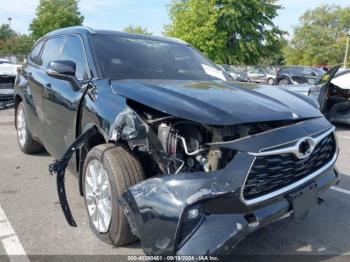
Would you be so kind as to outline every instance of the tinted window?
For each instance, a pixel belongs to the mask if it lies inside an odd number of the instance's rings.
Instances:
[[[48,39],[45,43],[43,51],[40,60],[42,61],[38,61],[38,64],[44,66],[42,67],[47,68],[49,63],[55,60],[60,60],[60,56],[62,48],[63,43],[65,38],[63,37],[56,37],[54,38]]]
[[[177,43],[138,38],[100,35],[94,35],[95,50],[101,63],[104,73],[108,78],[115,79],[163,79],[186,80],[227,80],[222,72],[213,64],[190,46]]]
[[[61,60],[69,60],[75,62],[76,66],[76,76],[78,80],[88,79],[87,70],[87,65],[84,52],[83,45],[81,39],[77,36],[67,36],[64,45],[62,53]]]
[[[32,51],[29,56],[30,61],[36,64],[38,64],[38,60],[40,53],[42,47],[44,42],[42,41],[40,41],[40,42],[36,44],[32,50]]]
[[[308,68],[304,68],[303,73],[305,75],[312,76],[316,76],[317,75],[312,69]]]

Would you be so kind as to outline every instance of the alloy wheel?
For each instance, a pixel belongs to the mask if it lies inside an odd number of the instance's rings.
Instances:
[[[25,116],[24,111],[22,107],[19,107],[17,113],[17,130],[18,140],[21,147],[25,147],[24,146],[26,142],[27,137],[26,128]]]
[[[112,214],[112,199],[110,183],[108,177],[104,168],[101,162],[96,159],[94,159],[89,162],[86,170],[85,181],[85,195],[86,203],[91,222],[97,230],[101,233],[105,233],[108,231],[111,220]]]

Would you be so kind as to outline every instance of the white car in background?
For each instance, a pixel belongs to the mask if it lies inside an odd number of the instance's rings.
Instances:
[[[21,65],[11,63],[9,60],[5,59],[0,59],[0,109],[9,107],[13,105],[14,87],[15,80],[17,73],[21,66]]]

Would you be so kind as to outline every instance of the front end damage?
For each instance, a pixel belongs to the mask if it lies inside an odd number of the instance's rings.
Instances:
[[[14,90],[15,76],[11,75],[0,75],[0,109],[4,109],[13,106],[14,102]]]
[[[128,106],[116,119],[108,135],[110,141],[127,144],[140,158],[148,179],[129,188],[124,194],[120,202],[128,219],[132,231],[140,240],[146,254],[159,255],[218,255],[227,254],[250,232],[295,211],[294,201],[290,201],[290,196],[296,191],[312,183],[316,185],[314,191],[317,195],[338,181],[338,174],[333,167],[338,154],[334,130],[328,121],[321,117],[296,121],[291,120],[221,127],[204,125],[170,116],[134,102],[128,100]],[[89,129],[68,150],[64,159],[51,166],[50,172],[60,174],[58,191],[65,215],[71,225],[75,225],[65,198],[64,187],[64,171],[72,152],[80,148],[89,137],[89,133],[97,132],[97,129]]]
[[[214,171],[188,172],[158,176],[142,182],[130,188],[123,196],[122,204],[134,234],[140,239],[144,250],[147,254],[169,255],[203,255],[207,254],[216,255],[228,254],[248,233],[276,220],[281,217],[292,212],[293,208],[288,198],[289,194],[312,182],[317,184],[317,195],[338,181],[338,175],[333,167],[338,153],[332,127],[322,117],[305,121],[227,142],[212,143],[217,151],[232,150],[234,155],[225,166]],[[288,163],[283,163],[280,167],[272,163],[291,153],[292,147],[305,137],[312,137],[320,146],[315,145],[315,152],[310,156],[298,162],[300,178],[296,179],[278,178],[278,173],[271,172],[276,178],[267,183],[276,183],[276,187],[271,187],[264,191],[264,177],[255,178],[255,187],[247,177],[252,175],[252,170],[259,157],[259,152],[265,152],[265,156],[275,156],[267,169],[280,168],[279,172],[288,172]],[[315,161],[323,162],[314,169],[306,163],[316,163]],[[283,180],[290,182],[283,186]]]

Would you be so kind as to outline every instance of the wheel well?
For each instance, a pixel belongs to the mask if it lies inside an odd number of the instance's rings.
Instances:
[[[77,157],[79,158],[77,162],[78,163],[77,167],[79,176],[79,190],[82,197],[83,195],[82,178],[84,163],[86,157],[89,151],[94,147],[101,144],[105,144],[106,142],[105,138],[104,137],[101,133],[98,133],[91,137],[90,136],[88,143],[83,146],[80,151]]]

